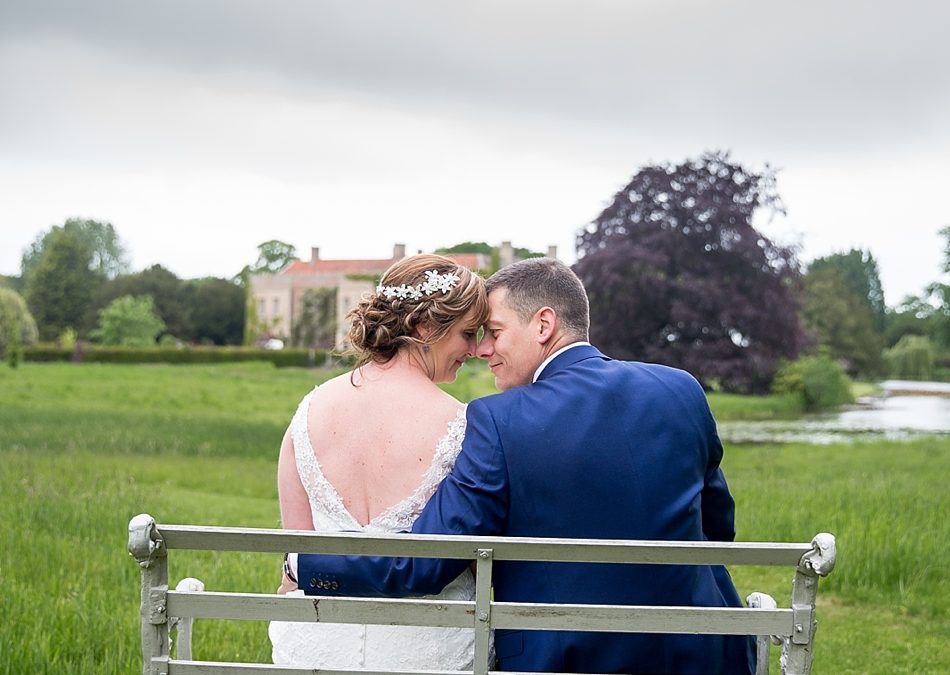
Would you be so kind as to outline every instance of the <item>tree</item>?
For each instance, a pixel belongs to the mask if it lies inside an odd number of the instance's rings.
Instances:
[[[877,263],[871,252],[852,248],[848,253],[837,253],[814,260],[808,267],[808,273],[829,269],[837,270],[843,282],[842,289],[852,294],[863,304],[867,305],[872,317],[873,328],[879,335],[883,335],[886,323],[886,305]]]
[[[258,257],[254,264],[245,266],[234,278],[234,282],[249,289],[250,276],[254,274],[275,274],[281,271],[298,259],[293,245],[277,240],[269,240],[257,245]]]
[[[5,359],[13,368],[19,363],[22,347],[32,344],[38,339],[38,333],[37,326],[22,297],[15,291],[9,288],[0,287],[0,359]]]
[[[22,291],[22,278],[17,276],[0,275],[0,287],[6,287],[18,292]]]
[[[476,271],[486,278],[499,269],[501,257],[499,247],[491,245],[483,241],[466,241],[449,247],[442,247],[435,249],[434,253],[442,255],[451,256],[458,254],[475,254],[487,256],[488,262],[486,267]]]
[[[938,281],[928,286],[927,293],[937,301],[937,309],[934,316],[934,334],[935,342],[943,349],[950,350],[950,284]],[[944,239],[944,257],[942,268],[943,274],[950,274],[950,226],[945,226],[938,232]]]
[[[946,350],[950,349],[950,285],[938,282],[936,282],[927,288],[930,298],[934,298],[936,305],[933,317],[933,334],[935,343],[942,349]]]
[[[936,307],[929,302],[927,298],[920,296],[907,296],[900,304],[893,308],[888,310],[885,336],[885,344],[887,348],[893,347],[905,335],[927,336],[933,338]]]
[[[300,314],[292,329],[292,345],[314,349],[331,349],[335,346],[337,288],[314,288],[304,291],[301,301]]]
[[[165,323],[156,315],[153,300],[148,296],[134,297],[128,294],[113,300],[100,314],[99,326],[92,335],[106,345],[137,347],[154,346],[157,335],[165,329]]]
[[[450,256],[457,254],[479,254],[488,256],[489,261],[487,266],[476,271],[485,276],[489,276],[498,270],[501,265],[501,248],[482,241],[466,241],[449,247],[436,248],[435,253]],[[546,254],[521,247],[515,247],[511,249],[515,260],[521,260],[534,257],[542,257]]]
[[[245,290],[244,311],[245,322],[243,328],[243,344],[252,345],[266,332],[266,322],[259,321],[256,305],[252,294],[250,280],[253,274],[276,274],[284,269],[297,259],[295,246],[278,240],[269,240],[258,245],[258,257],[253,265],[247,265],[234,277],[233,281]]]
[[[53,340],[67,328],[73,328],[83,335],[90,326],[88,316],[94,294],[104,281],[103,276],[91,267],[91,255],[87,244],[74,229],[54,228],[44,240],[42,252],[25,277],[25,299],[38,325],[40,337],[45,340]]]
[[[245,298],[244,290],[238,284],[226,279],[210,277],[185,281],[183,297],[190,320],[191,330],[190,334],[179,336],[190,341],[207,343],[236,345],[241,344],[244,324]]]
[[[797,292],[801,278],[794,250],[774,244],[751,225],[759,210],[783,211],[772,171],[767,167],[759,174],[730,161],[727,153],[708,153],[678,165],[663,164],[644,166],[614,198],[609,206],[578,235],[578,260],[574,268],[587,287],[591,305],[591,338],[613,356],[657,362],[687,369],[706,386],[717,384],[727,391],[765,393],[781,361],[795,359],[804,341],[798,315]]]
[[[931,342],[926,336],[904,335],[893,348],[888,349],[885,353],[891,376],[902,379],[921,380],[928,380],[932,378],[934,370],[934,350]]]
[[[888,312],[885,337],[888,347],[894,347],[904,335],[928,336],[936,350],[950,350],[950,284],[938,280],[928,285],[920,295],[907,297],[896,307]],[[939,229],[939,235],[944,238],[943,249],[944,259],[941,264],[941,273],[950,274],[950,225]]]
[[[173,336],[183,339],[192,333],[191,321],[188,305],[185,298],[185,283],[173,273],[160,265],[156,264],[140,272],[119,276],[107,282],[99,289],[93,304],[93,310],[96,314],[114,300],[125,295],[138,296],[150,296],[154,302],[155,311],[165,324],[165,330]]]
[[[497,248],[485,242],[466,241],[449,247],[436,248],[435,253],[443,255],[448,255],[456,253],[474,253],[486,255],[491,255],[497,252]]]
[[[258,245],[258,257],[252,269],[254,273],[276,273],[284,269],[297,259],[295,248],[293,245],[277,240],[269,240]]]
[[[46,249],[59,232],[64,231],[76,237],[87,251],[89,267],[106,279],[110,279],[128,271],[129,267],[125,250],[114,227],[109,223],[86,219],[71,218],[66,220],[63,226],[55,226],[46,232],[39,235],[24,253],[21,259],[21,276],[25,282],[39,263]]]
[[[875,376],[883,373],[884,365],[882,356],[883,338],[875,327],[872,309],[866,299],[853,291],[843,269],[833,265],[823,265],[809,270],[804,279],[804,289],[802,305],[802,319],[806,329],[820,349],[824,349],[831,357],[839,361],[850,376]]]

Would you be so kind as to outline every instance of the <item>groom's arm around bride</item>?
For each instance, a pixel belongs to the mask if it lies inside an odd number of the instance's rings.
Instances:
[[[686,372],[657,365],[611,360],[588,343],[588,302],[581,282],[564,264],[544,258],[525,260],[502,269],[488,280],[490,315],[477,355],[487,360],[501,393],[469,404],[465,439],[455,467],[425,507],[411,531],[418,533],[620,539],[733,540],[735,507],[720,467],[722,448],[701,386]],[[689,673],[753,673],[755,643],[747,636],[591,633],[564,631],[498,631],[495,642],[500,669],[529,671]],[[498,562],[493,576],[495,598],[500,601],[647,605],[740,606],[738,595],[724,567],[649,565],[607,565]],[[462,571],[465,561],[299,555],[297,576],[306,592],[325,594],[326,581],[336,582],[335,595],[417,595],[437,591]]]

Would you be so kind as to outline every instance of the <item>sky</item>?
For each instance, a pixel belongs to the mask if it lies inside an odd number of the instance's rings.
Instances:
[[[398,242],[412,252],[473,240],[545,250],[555,244],[562,259],[574,262],[576,232],[592,221],[639,169],[650,162],[681,162],[706,150],[728,150],[733,160],[753,169],[775,167],[787,215],[759,222],[760,230],[778,243],[798,245],[802,262],[855,247],[871,251],[877,261],[889,306],[940,278],[942,226],[949,225],[950,143],[950,4],[937,2],[795,2],[647,0],[339,1],[167,0],[157,3],[0,0],[0,274],[18,275],[22,252],[38,235],[74,216],[111,222],[126,245],[133,271],[159,263],[183,278],[233,275],[257,258],[257,245],[273,238],[293,244],[304,260],[318,246],[322,258],[386,258]]]

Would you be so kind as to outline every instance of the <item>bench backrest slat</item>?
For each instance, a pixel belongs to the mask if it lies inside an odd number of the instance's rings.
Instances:
[[[719,564],[797,566],[803,555],[813,549],[810,543],[714,542],[685,542],[571,539],[474,537],[439,535],[371,535],[360,533],[320,533],[299,531],[171,525],[157,525],[167,549],[261,552],[282,553],[287,552],[442,558],[451,559],[474,559],[478,549],[492,549],[494,561],[533,561],[650,564],[679,564],[696,565]]]
[[[754,614],[745,609],[653,606],[594,605],[492,602],[491,607],[491,623],[494,628],[547,630],[566,629],[581,631],[732,634],[740,635],[762,633],[787,637],[793,635],[793,611],[789,609],[757,610]],[[194,593],[168,591],[168,614],[178,617],[243,620],[270,620],[359,624],[380,623],[391,625],[421,625],[443,627],[472,627],[475,603],[471,601],[445,601],[318,597],[287,597],[275,595],[212,592]]]
[[[415,599],[387,599],[283,596],[266,594],[212,592],[195,593],[168,591],[168,614],[179,617],[217,619],[343,623],[382,623],[394,625],[421,625],[441,627],[472,627],[475,602],[471,601],[434,601]]]
[[[269,664],[240,664],[227,662],[187,661],[169,661],[167,671],[169,675],[313,675],[317,673],[321,675],[393,675],[388,671],[356,671],[325,669],[318,669],[284,666],[277,666]],[[414,671],[414,675],[464,675],[457,671]],[[505,675],[519,675],[516,673],[505,673]]]
[[[760,610],[752,611],[742,608],[728,608],[598,605],[553,605],[497,602],[492,604],[492,624],[494,628],[541,630],[564,630],[616,632],[710,634],[735,635],[764,634],[784,636],[791,635],[793,614],[791,609]]]

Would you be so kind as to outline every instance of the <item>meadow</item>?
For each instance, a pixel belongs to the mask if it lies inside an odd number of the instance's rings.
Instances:
[[[138,626],[139,572],[126,550],[126,523],[136,513],[149,512],[161,522],[278,527],[275,475],[277,450],[284,429],[301,396],[332,373],[255,363],[211,366],[29,364],[0,372],[0,673],[140,673]],[[838,568],[821,584],[814,673],[950,673],[950,490],[950,438],[828,446],[764,445],[727,447],[724,469],[737,502],[738,539],[806,541],[819,531],[830,531],[838,537]],[[174,552],[170,566],[171,583],[186,575],[203,578],[209,590],[269,591],[279,583],[279,557],[268,554]],[[194,654],[203,659],[268,661],[269,647],[263,622],[197,622]],[[778,397],[753,398],[711,395],[711,404],[718,419],[760,419],[797,414],[794,403]],[[788,573],[768,568],[745,568],[734,571],[741,596],[760,589],[787,603]],[[491,390],[483,368],[467,366],[449,390],[464,400]]]

